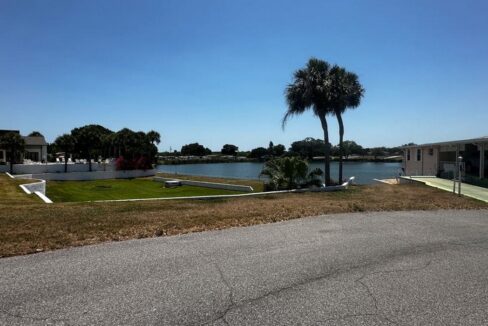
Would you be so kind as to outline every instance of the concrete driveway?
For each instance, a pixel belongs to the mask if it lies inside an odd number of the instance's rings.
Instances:
[[[397,212],[332,215],[302,219],[273,224],[180,236],[111,243],[13,258],[0,259],[0,325],[488,325],[488,211],[478,211]]]

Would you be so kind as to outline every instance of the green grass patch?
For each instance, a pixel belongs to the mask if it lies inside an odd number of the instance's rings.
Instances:
[[[109,180],[77,181],[47,181],[47,196],[55,202],[77,202],[103,200],[132,199],[149,198],[174,197],[199,196],[218,195],[237,194],[241,192],[190,186],[184,186],[172,188],[165,188],[163,183],[159,182],[155,182],[150,179],[113,179]]]

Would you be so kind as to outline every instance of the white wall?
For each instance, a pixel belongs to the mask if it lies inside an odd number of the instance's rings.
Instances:
[[[156,174],[156,169],[146,170],[147,171],[141,170],[113,171],[78,172],[58,173],[48,173],[32,174],[32,178],[47,180],[56,180],[60,181],[75,180],[88,180],[111,179],[115,179],[134,178],[152,176]]]
[[[46,182],[45,180],[41,180],[38,182],[23,184],[21,186],[22,188],[26,188],[30,193],[34,193],[37,191],[45,195],[46,193]]]
[[[405,174],[411,176],[435,176],[438,171],[438,165],[439,147],[411,147],[413,148],[406,149],[403,160],[405,169]],[[420,160],[417,160],[417,151],[419,148],[421,152]],[[410,149],[410,160],[407,160],[407,156],[406,152]]]
[[[13,174],[29,174],[52,173],[64,173],[64,163],[49,163],[45,164],[14,164],[13,169]],[[89,164],[82,164],[68,163],[68,172],[89,172]],[[114,171],[116,167],[112,164],[106,164],[92,163],[92,171]],[[0,172],[4,172],[9,171],[9,165],[0,165]]]

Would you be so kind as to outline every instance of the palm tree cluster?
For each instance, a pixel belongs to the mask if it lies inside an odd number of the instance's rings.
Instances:
[[[289,189],[293,189],[306,186],[316,185],[320,185],[321,182],[320,177],[323,173],[321,169],[316,169],[310,172],[308,164],[306,161],[298,157],[284,157],[280,158],[276,158],[266,162],[260,175],[268,177],[267,186],[273,190]]]
[[[147,134],[141,131],[136,132],[124,127],[116,133],[102,126],[93,124],[73,129],[70,134],[64,134],[56,138],[54,144],[57,149],[64,152],[65,164],[65,172],[67,172],[67,161],[70,154],[77,158],[87,159],[90,172],[92,169],[91,164],[92,158],[117,158],[117,167],[121,169],[148,168],[151,163],[155,161],[158,150],[156,146],[161,140],[160,133],[151,130]]]
[[[287,86],[285,93],[288,108],[281,125],[284,127],[288,118],[295,115],[299,115],[310,109],[319,118],[322,127],[325,147],[324,151],[325,179],[325,183],[327,186],[331,184],[330,171],[330,159],[331,145],[329,140],[327,116],[332,115],[336,116],[339,126],[339,147],[340,151],[339,172],[339,181],[342,181],[343,175],[343,164],[342,159],[344,151],[343,146],[344,126],[342,118],[342,114],[349,108],[356,108],[360,103],[365,91],[360,83],[357,75],[343,68],[336,65],[332,66],[325,61],[311,57],[305,67],[294,72],[294,81]]]

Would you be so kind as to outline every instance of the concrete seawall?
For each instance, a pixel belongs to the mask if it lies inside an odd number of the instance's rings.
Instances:
[[[215,189],[220,189],[236,191],[245,192],[253,192],[253,187],[249,186],[230,184],[217,183],[191,180],[184,180],[172,178],[156,177],[152,178],[156,182],[160,182],[164,183],[166,181],[177,180],[183,185],[203,187]]]

